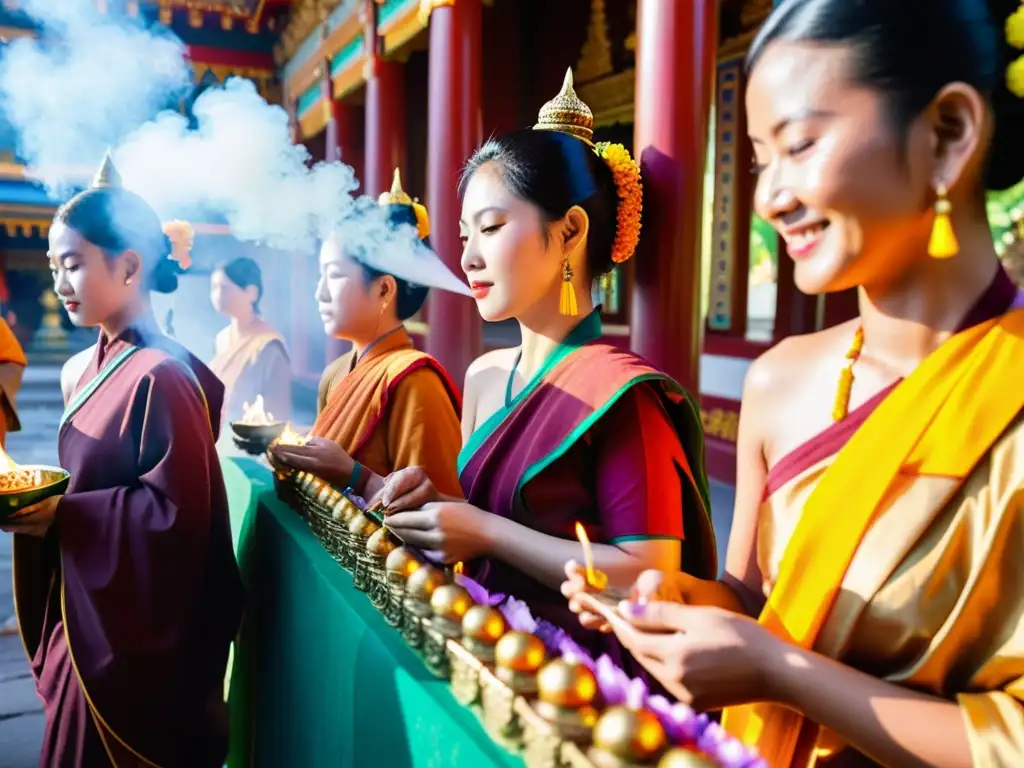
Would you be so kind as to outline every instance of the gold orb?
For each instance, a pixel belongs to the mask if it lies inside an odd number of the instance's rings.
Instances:
[[[560,658],[549,663],[540,669],[537,679],[539,697],[544,702],[564,708],[578,708],[592,703],[597,693],[597,681],[592,671],[580,661],[574,659]]]
[[[368,537],[381,528],[375,522],[366,517],[362,513],[358,513],[349,523],[348,529],[351,534],[357,536]]]
[[[369,554],[380,557],[387,557],[398,545],[388,530],[384,528],[380,528],[370,535],[366,544],[366,549]]]
[[[599,749],[631,762],[646,762],[658,754],[666,745],[666,734],[656,716],[648,710],[637,710],[621,706],[606,709],[596,724],[593,734],[594,745]]]
[[[700,753],[692,750],[679,747],[666,752],[657,764],[657,768],[717,768],[717,763]]]
[[[421,566],[409,578],[406,585],[406,592],[409,598],[425,602],[430,600],[435,590],[445,584],[445,578],[443,573],[437,569],[430,566]]]
[[[420,564],[405,547],[398,546],[389,553],[385,562],[385,567],[388,573],[394,574],[398,574],[407,579],[420,568]]]
[[[506,623],[501,612],[492,607],[484,605],[473,605],[466,613],[462,621],[462,628],[463,636],[474,640],[488,646],[493,646],[506,632]]]
[[[353,503],[343,496],[342,496],[334,503],[332,513],[334,518],[340,521],[347,526],[355,516],[359,514],[359,510]]]
[[[542,666],[546,658],[546,650],[541,640],[534,635],[528,633],[516,631],[510,631],[503,635],[495,646],[495,657],[497,665],[514,672],[534,673]]]
[[[457,622],[461,622],[464,616],[473,605],[473,601],[466,589],[456,584],[444,584],[433,591],[430,602],[434,616]]]

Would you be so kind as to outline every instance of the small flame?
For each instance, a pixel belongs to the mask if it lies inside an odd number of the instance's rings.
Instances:
[[[30,489],[42,485],[42,473],[39,469],[34,470],[22,469],[8,456],[1,446],[0,449],[0,493],[14,493]]]
[[[604,589],[607,585],[607,575],[601,571],[594,568],[590,542],[583,525],[577,521],[575,525],[576,534],[583,548],[586,573],[586,577],[588,585],[596,589]]]
[[[290,421],[274,443],[280,445],[304,445],[307,439],[294,430]]]
[[[257,395],[255,402],[250,405],[247,401],[243,405],[243,410],[242,417],[238,423],[251,426],[261,426],[276,423],[272,413],[265,411],[264,400],[262,395]]]
[[[463,574],[464,568],[463,562],[459,560],[454,566],[453,571],[454,575],[458,576]]]

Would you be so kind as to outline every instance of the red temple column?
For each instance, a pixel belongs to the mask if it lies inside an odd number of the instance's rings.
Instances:
[[[375,196],[390,189],[394,168],[403,166],[405,161],[406,131],[404,65],[394,61],[377,60],[374,67],[374,71],[367,81],[366,96],[365,170],[364,188],[369,195]]]
[[[434,8],[430,19],[428,134],[428,157],[426,202],[430,211],[432,225],[431,244],[445,264],[457,275],[461,276],[461,247],[458,224],[461,208],[457,187],[460,171],[479,137],[464,124],[471,119],[478,125],[481,98],[479,76],[468,77],[465,70],[471,68],[479,72],[482,19],[479,0],[460,0],[454,5]],[[473,300],[443,291],[433,291],[429,300],[426,351],[439,360],[456,382],[462,382],[467,368],[480,351],[480,319]]]
[[[640,0],[637,15],[636,117],[634,146],[640,158],[645,188],[643,238],[635,266],[636,276],[631,316],[631,348],[680,381],[694,393],[699,392],[702,203],[710,105],[717,36],[717,4],[696,0]]]

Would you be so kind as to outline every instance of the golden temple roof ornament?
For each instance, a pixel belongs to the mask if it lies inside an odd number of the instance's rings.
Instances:
[[[577,95],[574,89],[572,68],[568,68],[562,87],[557,96],[545,104],[539,111],[537,124],[533,126],[534,130],[551,130],[569,134],[592,146],[594,119],[592,111]]]
[[[390,191],[383,193],[379,196],[378,203],[384,205],[412,205],[414,200],[405,192],[402,186],[399,167],[394,169],[393,182]]]
[[[91,184],[91,188],[118,188],[123,186],[122,178],[113,163],[110,151],[108,151],[101,166],[94,177]]]

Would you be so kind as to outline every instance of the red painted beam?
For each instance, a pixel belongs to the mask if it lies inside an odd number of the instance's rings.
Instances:
[[[197,46],[189,45],[186,50],[190,60],[196,63],[225,66],[246,67],[276,71],[276,65],[272,54],[261,52],[242,51],[204,46]]]

